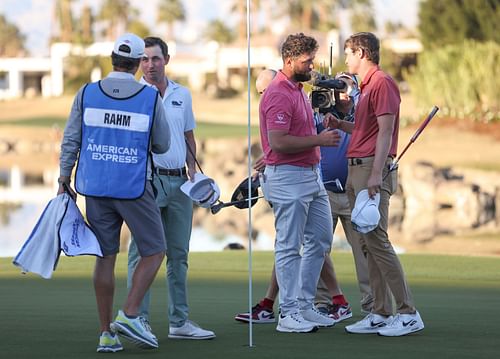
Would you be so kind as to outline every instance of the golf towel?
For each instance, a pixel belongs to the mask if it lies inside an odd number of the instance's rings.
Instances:
[[[67,202],[66,209],[60,224],[58,234],[60,241],[60,247],[67,256],[92,255],[96,255],[102,258],[102,252],[96,237],[95,235],[85,221],[75,202],[70,197]]]
[[[91,254],[102,256],[101,250],[94,234],[85,223],[82,216],[75,203],[68,194],[64,193],[59,195],[48,203],[30,235],[13,261],[13,264],[21,268],[24,273],[32,272],[37,274],[46,279],[50,278],[57,265],[61,249],[68,255],[72,256],[74,255]]]

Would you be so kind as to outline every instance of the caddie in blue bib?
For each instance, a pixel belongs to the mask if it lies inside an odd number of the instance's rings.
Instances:
[[[131,97],[122,99],[109,96],[104,93],[100,86],[100,82],[89,83],[84,90],[82,98],[82,141],[76,174],[75,186],[78,193],[87,196],[121,199],[135,199],[141,197],[145,188],[149,150],[150,135],[157,98],[157,91],[145,85],[141,90]]]

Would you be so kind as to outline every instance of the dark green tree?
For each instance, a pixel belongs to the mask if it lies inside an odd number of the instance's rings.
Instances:
[[[116,37],[120,35],[118,31],[127,29],[131,20],[136,18],[138,14],[138,10],[132,7],[131,6],[129,0],[105,0],[101,7],[98,15],[98,19],[106,22],[106,26],[105,35],[108,40],[114,41]]]
[[[419,29],[424,47],[428,48],[439,47],[450,44],[456,44],[463,43],[464,39],[469,39],[484,42],[489,40],[500,43],[500,32],[498,28],[500,21],[500,0],[442,0],[438,1],[430,0],[425,0],[420,3],[419,14]]]
[[[59,29],[58,35],[53,37],[51,41],[58,42],[73,42],[75,35],[75,23],[71,7],[73,0],[56,0],[54,3],[56,20],[58,25]]]
[[[9,22],[3,14],[0,14],[0,57],[14,57],[21,56],[26,54],[25,46],[24,45],[25,41],[25,37],[20,31],[16,25]]]
[[[209,22],[209,23],[205,29],[205,38],[216,41],[220,44],[228,44],[234,41],[235,37],[234,33],[230,27],[229,27],[221,20],[216,19]]]
[[[299,28],[306,32],[313,30],[321,30],[323,31],[330,30],[337,27],[335,15],[335,9],[343,5],[341,0],[277,0],[278,13],[289,17],[293,28]]]
[[[175,40],[174,29],[173,27],[176,21],[186,21],[186,13],[185,8],[181,0],[161,0],[158,5],[157,22],[160,23],[167,23],[167,33],[166,39]]]
[[[130,32],[135,34],[142,38],[147,37],[145,36],[150,36],[150,28],[143,22],[140,19],[136,18],[137,19],[132,19],[129,23],[127,27],[127,32]]]
[[[370,0],[354,0],[350,1],[345,1],[349,6],[351,10],[350,23],[351,21],[351,28],[354,33],[359,32],[375,32],[377,29],[376,20],[375,22],[374,12],[372,4]]]
[[[93,29],[94,21],[94,17],[91,10],[90,6],[86,5],[82,9],[79,24],[79,34],[78,32],[79,41],[84,44],[90,44],[94,42]]]

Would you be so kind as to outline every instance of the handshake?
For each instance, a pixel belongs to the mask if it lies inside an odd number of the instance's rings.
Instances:
[[[325,115],[323,119],[323,127],[327,130],[331,130],[338,129],[343,131],[347,133],[351,133],[354,125],[352,122],[342,120],[330,113],[325,114]]]

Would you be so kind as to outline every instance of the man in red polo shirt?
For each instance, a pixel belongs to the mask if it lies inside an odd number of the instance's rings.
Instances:
[[[416,308],[401,265],[387,234],[389,201],[397,186],[397,170],[389,173],[389,167],[396,154],[398,142],[400,95],[397,85],[393,79],[379,68],[379,40],[373,33],[362,32],[350,36],[345,42],[344,48],[346,57],[345,62],[350,73],[357,74],[361,80],[361,94],[355,112],[355,122],[351,123],[330,118],[324,123],[329,127],[352,133],[351,140],[347,153],[349,169],[346,189],[352,210],[359,192],[367,188],[370,199],[380,195],[379,211],[380,220],[376,228],[366,233],[361,233],[361,240],[366,244],[370,283],[374,297],[374,305],[371,313],[362,320],[345,328],[348,333],[377,333],[384,336],[401,336],[424,329],[424,324]],[[393,317],[393,310],[386,299],[392,293],[396,302],[396,315]]]
[[[319,146],[338,146],[340,135],[335,131],[327,130],[317,134],[313,118],[313,111],[308,98],[303,90],[301,82],[309,80],[318,45],[315,39],[301,33],[288,36],[281,49],[283,68],[267,88],[262,97],[259,110],[261,140],[264,154],[265,170],[260,176],[260,182],[265,198],[272,204],[275,217],[276,238],[275,247],[275,268],[279,289],[280,314],[277,329],[281,332],[313,332],[319,327],[326,327],[335,325],[335,320],[318,311],[313,304],[319,277],[325,258],[329,253],[333,237],[331,212],[328,195],[322,182],[319,166],[320,152]],[[300,252],[303,247],[302,257]]]

